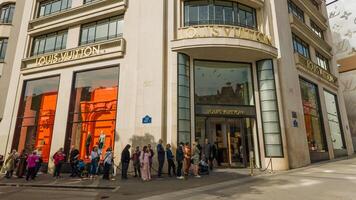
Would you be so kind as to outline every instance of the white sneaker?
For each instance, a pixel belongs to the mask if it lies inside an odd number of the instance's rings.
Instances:
[[[200,175],[196,175],[195,178],[201,178],[201,176]]]
[[[180,180],[184,179],[184,177],[183,176],[179,176],[179,177],[176,178]]]

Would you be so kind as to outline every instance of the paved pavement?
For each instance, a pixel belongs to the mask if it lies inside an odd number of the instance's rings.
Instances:
[[[282,199],[295,200],[356,200],[356,157],[348,160],[343,160],[312,165],[308,167],[284,172],[279,172],[274,174],[260,173],[256,176],[250,177],[247,170],[227,169],[221,169],[217,170],[208,176],[204,176],[200,179],[192,178],[183,181],[172,178],[156,179],[145,184],[137,179],[132,178],[127,181],[123,181],[119,180],[110,182],[101,180],[83,180],[66,178],[61,180],[54,180],[47,176],[43,175],[36,181],[26,186],[6,186],[6,184],[24,183],[24,180],[13,179],[9,180],[0,179],[0,199],[11,200],[17,200],[26,198],[26,200],[39,199],[83,199],[87,200],[94,199],[155,199],[159,200],[176,199],[200,200],[211,199],[231,199],[256,200],[265,199],[278,200]],[[82,186],[76,188],[72,187],[68,188],[61,186]],[[103,187],[100,189],[96,189],[92,187]],[[41,187],[34,187],[37,183]],[[50,187],[42,187],[47,184]]]

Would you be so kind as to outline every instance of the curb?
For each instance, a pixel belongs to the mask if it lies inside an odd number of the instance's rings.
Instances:
[[[24,187],[43,188],[56,188],[75,189],[89,189],[108,190],[112,190],[117,189],[118,185],[117,187],[111,186],[87,186],[69,185],[57,185],[39,184],[33,184],[7,183],[0,183],[0,188],[1,186],[4,187]]]

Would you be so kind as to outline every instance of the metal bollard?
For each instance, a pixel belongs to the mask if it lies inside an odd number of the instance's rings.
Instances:
[[[254,166],[254,152],[252,151],[251,150],[249,154],[250,160],[250,176],[253,176],[254,174],[253,170]]]

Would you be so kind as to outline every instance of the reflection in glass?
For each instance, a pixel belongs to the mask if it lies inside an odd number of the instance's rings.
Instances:
[[[22,97],[20,102],[19,111],[17,119],[17,123],[12,147],[20,152],[25,149],[29,153],[36,149],[42,157],[44,162],[48,162],[52,137],[56,108],[58,92],[59,76],[47,78],[27,81],[24,84]]]
[[[238,63],[217,62],[203,61],[195,61],[195,98],[196,104],[205,104],[212,105],[210,104],[231,105],[253,105],[252,78],[250,64]]]
[[[280,123],[278,114],[277,97],[275,85],[275,80],[274,75],[273,64],[272,60],[264,60],[257,62],[258,79],[259,83],[261,109],[263,125],[264,140],[265,146],[266,156],[271,157],[282,157],[283,155],[281,132],[279,123]]]
[[[80,151],[80,158],[87,160],[91,151],[94,146],[98,146],[100,152],[104,155],[108,147],[114,148],[115,129],[118,91],[119,67],[112,67],[103,69],[75,73],[74,85],[71,98],[69,114],[68,130],[66,140],[66,151],[68,152],[72,145]]]
[[[190,57],[184,54],[178,54],[178,143],[183,142],[183,143],[190,142],[191,140],[191,128],[190,111],[191,113],[190,106]]]
[[[320,106],[318,89],[316,85],[312,83],[308,82],[303,79],[300,79],[300,84],[302,96],[303,107],[305,123],[308,143],[309,149],[311,151],[323,152],[327,151],[327,147],[325,139],[324,131],[322,127],[322,122]]]
[[[345,143],[341,127],[340,118],[337,102],[337,99],[335,95],[330,93],[326,91],[324,91],[325,100],[329,125],[332,140],[333,144],[333,147],[335,150],[346,149]]]

